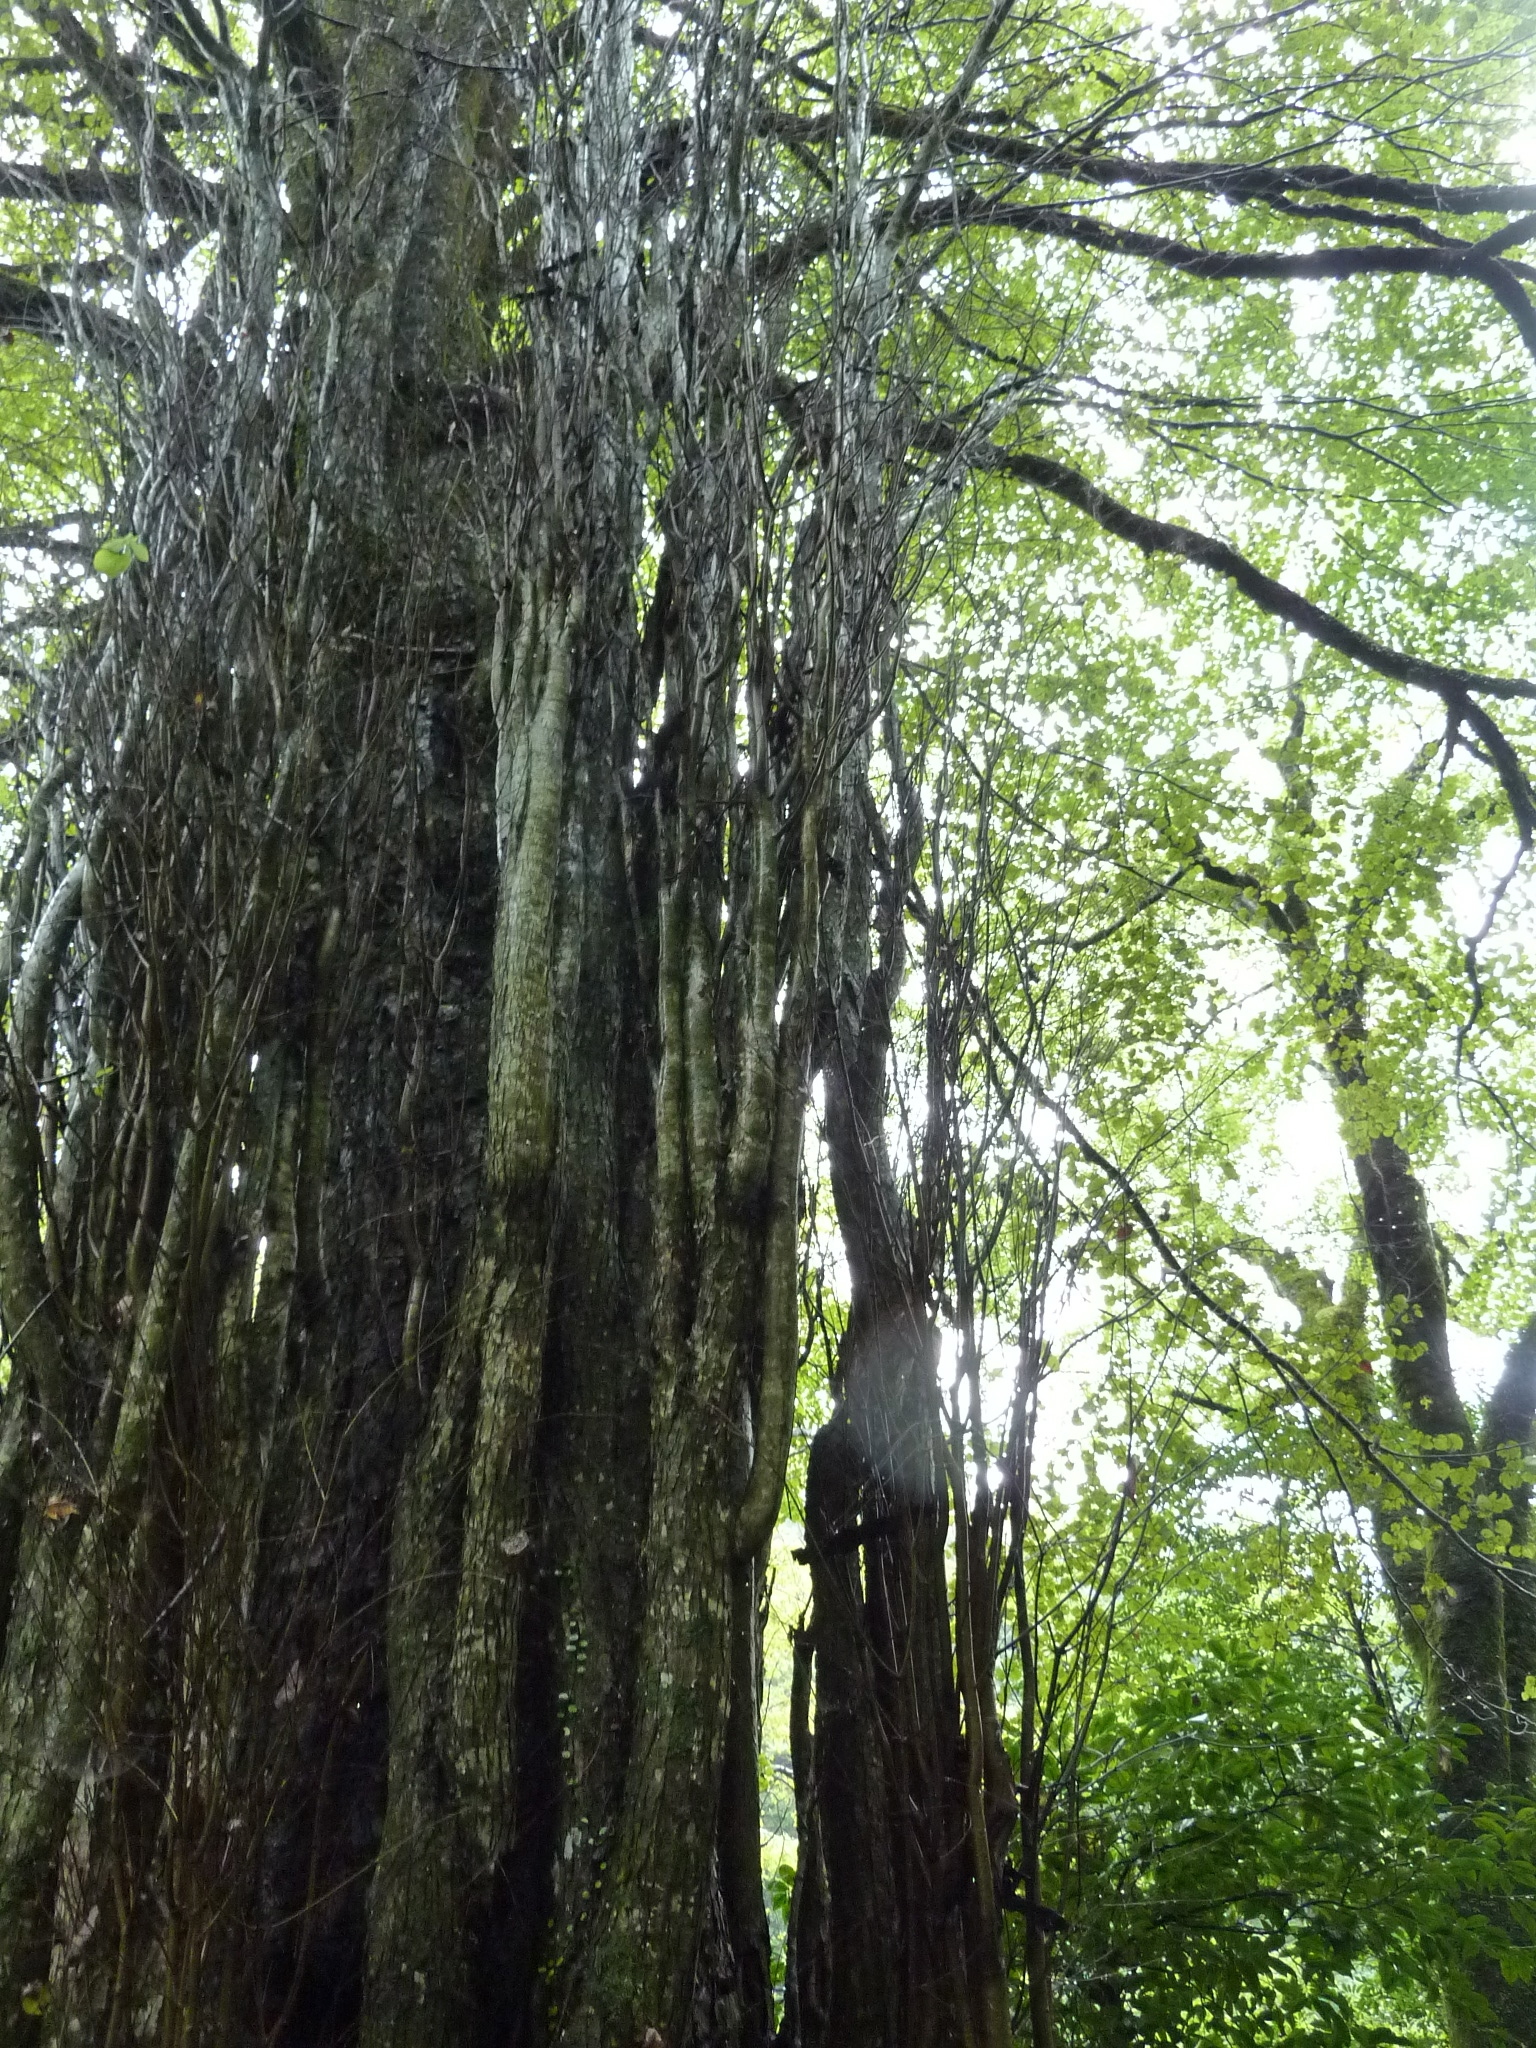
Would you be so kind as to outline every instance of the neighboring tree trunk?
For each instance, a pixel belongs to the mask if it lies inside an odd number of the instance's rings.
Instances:
[[[1397,1108],[1373,1074],[1365,968],[1327,958],[1312,908],[1292,882],[1279,892],[1206,861],[1209,878],[1242,891],[1243,904],[1277,939],[1313,1017],[1360,1196],[1360,1225],[1387,1339],[1396,1422],[1380,1428],[1382,1447],[1409,1479],[1410,1505],[1385,1507],[1376,1514],[1384,1571],[1394,1593],[1406,1645],[1423,1673],[1437,1785],[1450,1803],[1449,1835],[1470,1835],[1479,1803],[1528,1799],[1532,1785],[1532,1711],[1524,1697],[1536,1636],[1536,1586],[1525,1551],[1530,1525],[1529,1457],[1536,1444],[1536,1318],[1513,1347],[1478,1427],[1458,1389],[1450,1359],[1446,1268],[1422,1185],[1401,1140]],[[1446,2012],[1454,2048],[1493,2048],[1532,2040],[1529,1984],[1508,1982],[1492,1957],[1484,1953],[1468,1965],[1469,1986],[1449,1983]],[[1298,757],[1305,712],[1298,699],[1284,769],[1289,787],[1288,824],[1304,835],[1310,828],[1310,794]],[[1517,1946],[1525,1943],[1503,1901],[1476,1895],[1466,1901],[1469,1914],[1486,1915]],[[1351,947],[1366,946],[1366,916],[1381,909],[1380,901],[1359,904]],[[1413,794],[1416,770],[1401,780],[1405,801]]]
[[[991,1687],[998,1635],[992,1514],[983,1451],[975,1506],[965,1471],[967,1446],[947,1441],[941,1412],[931,1233],[902,1197],[887,1149],[892,1008],[906,970],[905,921],[920,820],[892,722],[886,745],[902,813],[889,845],[872,840],[864,760],[851,757],[840,790],[826,925],[828,962],[818,1054],[831,1182],[851,1281],[848,1319],[837,1364],[834,1413],[812,1441],[806,1491],[806,1541],[812,1577],[816,1699],[815,1757],[797,1760],[797,1806],[812,1805],[820,1868],[796,1894],[792,1938],[797,1960],[822,1943],[826,1988],[816,2033],[803,1994],[790,2040],[911,2044],[915,2048],[970,2041],[1000,2048],[1012,2037],[1001,1931],[1002,1861],[1016,1806]],[[929,1131],[943,1121],[947,1068],[930,1077]],[[949,1534],[954,1520],[956,1571],[952,1588]]]
[[[1456,1388],[1449,1357],[1445,1271],[1422,1188],[1394,1136],[1380,1136],[1355,1154],[1365,1239],[1377,1283],[1399,1412],[1426,1449],[1410,1455],[1414,1469],[1445,1475],[1422,1488],[1435,1517],[1424,1556],[1425,1605],[1408,1624],[1425,1638],[1426,1699],[1436,1750],[1435,1778],[1451,1804],[1448,1833],[1472,1837],[1479,1803],[1529,1799],[1531,1788],[1530,1708],[1524,1698],[1536,1618],[1527,1547],[1530,1512],[1528,1469],[1536,1410],[1536,1319],[1513,1348],[1477,1431]],[[1529,1984],[1507,1981],[1495,1958],[1482,1956],[1470,1963],[1471,1999],[1453,1981],[1448,1992],[1447,2017],[1453,2048],[1478,2048],[1507,2039],[1522,2048],[1534,2039]],[[1468,1910],[1488,1914],[1503,1935],[1520,1946],[1525,1940],[1502,1901],[1478,1895],[1468,1900]],[[1348,1132],[1351,1106],[1346,1095],[1342,1110]]]

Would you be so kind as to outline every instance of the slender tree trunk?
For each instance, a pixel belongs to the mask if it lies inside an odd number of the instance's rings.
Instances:
[[[826,1947],[826,2037],[914,2044],[982,2043],[1001,2048],[1011,2033],[998,1908],[1002,1850],[1013,1819],[1012,1778],[987,1709],[997,1639],[979,1536],[966,1515],[966,1481],[940,1429],[937,1341],[916,1222],[900,1195],[886,1145],[891,1008],[904,971],[905,900],[913,849],[906,817],[874,900],[870,893],[876,858],[862,796],[864,763],[850,760],[835,844],[839,882],[828,897],[829,962],[819,1050],[832,1187],[853,1285],[831,1419],[813,1441],[807,1482],[806,1535],[812,1574],[816,1675],[815,1822],[827,1889],[824,1923],[816,1887],[797,1892],[796,1956],[819,1935]],[[963,1561],[951,1596],[947,1535],[954,1506]]]

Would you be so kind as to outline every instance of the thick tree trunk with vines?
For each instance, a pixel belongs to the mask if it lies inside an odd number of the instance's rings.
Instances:
[[[731,380],[744,315],[730,159],[741,154],[733,48],[716,45],[691,137],[707,221],[642,306],[633,11],[596,4],[581,13],[578,115],[564,128],[489,70],[413,69],[395,35],[304,51],[278,140],[252,130],[232,359],[200,358],[204,410],[184,407],[186,337],[166,333],[136,458],[149,572],[114,591],[103,641],[66,674],[54,715],[72,750],[42,785],[12,904],[14,982],[0,1161],[0,1280],[14,1356],[0,1441],[0,1749],[0,2008],[18,2040],[188,2043],[533,2040],[764,2043],[772,2029],[765,1918],[755,1883],[759,1577],[786,1459],[795,1356],[795,1210],[820,894],[819,789],[831,676],[808,674],[786,711],[768,600],[758,385]],[[490,115],[523,133],[546,277],[492,402],[474,318],[477,182],[512,175],[485,136]],[[637,616],[647,465],[662,435],[664,567],[643,633]],[[312,273],[270,372],[278,241],[298,232]],[[185,517],[186,461],[212,521]],[[477,22],[434,21],[474,48]]]

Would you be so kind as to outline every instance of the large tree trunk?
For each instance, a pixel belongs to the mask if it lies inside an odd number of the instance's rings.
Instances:
[[[0,276],[6,320],[89,356],[127,436],[115,523],[135,537],[93,625],[38,658],[17,752],[36,773],[33,814],[10,873],[0,1105],[0,1290],[9,1360],[0,1434],[0,2035],[21,2043],[232,2044],[761,2044],[771,2031],[754,1772],[763,1566],[792,1434],[796,1200],[807,1070],[819,1058],[853,1297],[833,1416],[810,1464],[814,1627],[797,1660],[793,2039],[1000,2045],[1008,2033],[997,1883],[1013,1806],[987,1681],[997,1627],[986,1460],[941,1427],[932,1245],[920,1242],[883,1146],[889,1045],[912,849],[881,847],[869,743],[913,581],[913,539],[966,462],[1059,496],[1117,534],[1250,574],[1013,442],[1047,379],[985,344],[952,381],[916,291],[965,296],[908,243],[960,231],[1078,236],[1075,208],[1014,206],[1020,180],[1066,174],[1057,112],[1026,146],[1010,127],[1073,86],[1022,23],[977,124],[967,110],[1011,10],[989,6],[960,62],[948,20],[912,63],[902,31],[885,83],[848,8],[833,9],[827,79],[807,72],[797,16],[764,62],[760,13],[681,10],[667,36],[629,0],[581,0],[557,21],[460,0],[350,10],[262,5],[254,31],[183,3],[134,12],[138,41],[36,0],[47,132],[116,133],[114,162],[8,164],[6,190],[100,213],[68,290]],[[1070,147],[1088,189],[1124,196],[1094,113]],[[1402,681],[1402,661],[1339,627],[1333,643]],[[1325,616],[1261,578],[1264,604],[1312,630]],[[1198,163],[1174,182],[1229,205],[1230,177]]]
[[[286,128],[248,131],[241,213],[203,317],[148,366],[133,519],[153,568],[115,591],[102,641],[65,674],[50,715],[72,751],[44,784],[12,927],[19,953],[0,1150],[0,1279],[15,1357],[4,1417],[0,2003],[8,2039],[428,2043],[541,2038],[765,2041],[773,2022],[755,1860],[758,1583],[787,1455],[796,1348],[795,1207],[818,923],[820,785],[835,718],[856,729],[863,685],[819,657],[787,684],[773,649],[774,536],[760,463],[762,375],[739,375],[748,308],[740,266],[740,42],[710,42],[668,198],[693,224],[645,278],[633,10],[583,8],[557,85],[467,17],[415,22],[487,66],[415,64],[402,26],[288,54]],[[526,324],[498,369],[474,322],[477,195],[517,175],[537,198]],[[651,460],[662,463],[661,564],[643,637],[637,617]]]

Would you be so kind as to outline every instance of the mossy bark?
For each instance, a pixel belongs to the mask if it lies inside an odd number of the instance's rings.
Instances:
[[[827,776],[867,717],[876,674],[865,659],[786,660],[777,593],[825,578],[824,525],[790,520],[795,480],[762,464],[772,357],[740,254],[751,35],[717,34],[685,124],[690,175],[663,195],[688,232],[656,233],[631,4],[589,0],[554,43],[458,4],[347,24],[274,19],[237,136],[227,240],[199,316],[146,354],[130,458],[151,564],[110,596],[101,641],[63,671],[52,710],[82,751],[43,791],[12,900],[18,969],[0,1144],[0,1291],[16,1360],[0,1422],[0,1765],[0,2032],[26,2043],[408,2047],[711,2036],[758,2048],[772,2032],[764,1910],[753,1883],[761,1568],[788,1457],[797,1359],[796,1204],[820,939]],[[503,248],[489,319],[477,295],[487,247],[536,215],[527,248]]]

